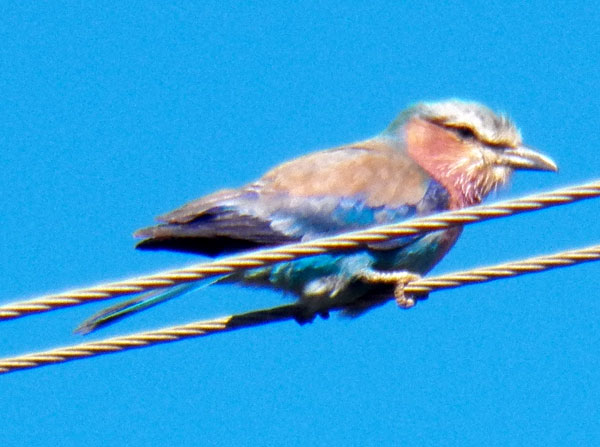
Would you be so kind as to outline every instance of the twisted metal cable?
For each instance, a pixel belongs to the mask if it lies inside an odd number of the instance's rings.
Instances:
[[[207,320],[157,330],[110,338],[101,341],[91,342],[10,358],[0,359],[0,375],[18,370],[28,369],[116,352],[143,347],[195,337],[199,337],[221,332],[262,325],[269,323],[291,319],[297,314],[298,306],[294,304],[283,306]]]
[[[113,338],[9,358],[0,359],[0,374],[90,357],[190,338],[203,336],[281,321],[293,319],[301,308],[296,304],[278,307],[192,323],[151,331]],[[426,294],[432,291],[491,281],[503,278],[516,276],[593,261],[600,260],[600,244],[576,250],[570,250],[550,255],[540,256],[493,266],[457,272],[428,278],[424,278],[408,283],[404,289],[406,293],[413,293],[419,295]],[[339,309],[333,306],[331,310]]]
[[[196,264],[189,267],[139,277],[56,294],[50,294],[26,301],[11,303],[0,306],[0,320],[7,320],[75,305],[143,292],[230,273],[237,270],[243,270],[330,252],[352,250],[362,245],[380,242],[399,237],[424,233],[487,220],[570,203],[600,196],[600,180],[585,184],[564,188],[489,205],[481,205],[410,220],[401,223],[378,226],[367,229],[301,243],[285,245],[222,258],[214,261]]]
[[[600,260],[600,244],[580,249],[569,250],[549,255],[539,256],[487,267],[472,269],[431,277],[424,277],[416,281],[407,284],[404,289],[405,294],[424,295],[436,290],[454,288],[466,285],[492,281],[532,273],[594,261]]]

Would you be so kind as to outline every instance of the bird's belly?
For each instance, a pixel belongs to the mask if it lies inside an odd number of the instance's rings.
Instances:
[[[407,245],[394,250],[389,250],[373,251],[373,256],[375,261],[372,265],[372,269],[386,271],[408,271],[422,275],[430,271],[443,257],[454,244],[461,232],[461,228],[454,228],[448,230],[438,231],[427,234]]]
[[[430,233],[392,249],[376,249],[368,248],[355,252],[317,255],[261,268],[251,269],[228,278],[232,281],[238,281],[248,285],[268,287],[290,293],[301,299],[305,298],[314,299],[320,297],[347,302],[354,301],[380,287],[358,281],[358,275],[361,270],[370,269],[382,271],[408,271],[420,274],[424,274],[431,270],[454,243],[461,230],[446,230]]]

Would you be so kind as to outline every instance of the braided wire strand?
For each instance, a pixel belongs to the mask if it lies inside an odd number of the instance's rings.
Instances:
[[[409,220],[401,223],[378,226],[367,229],[309,241],[250,252],[222,258],[211,262],[200,263],[187,267],[95,286],[54,294],[50,294],[29,300],[11,303],[0,306],[0,320],[13,319],[66,307],[132,294],[222,275],[237,271],[270,265],[280,262],[336,251],[354,250],[364,244],[375,243],[403,236],[419,234],[483,221],[570,203],[600,196],[600,180],[597,181],[488,205],[481,205]]]
[[[102,340],[9,358],[0,359],[0,374],[65,362],[133,349],[195,337],[203,336],[292,319],[296,316],[299,309],[298,304],[292,304],[204,321],[200,321],[172,327]],[[600,244],[580,249],[572,250],[496,265],[431,277],[422,278],[409,283],[404,288],[404,292],[420,295],[433,291],[528,274],[593,261],[600,260]]]
[[[114,337],[99,341],[91,342],[10,358],[0,359],[0,374],[54,364],[116,352],[150,346],[162,343],[170,342],[240,329],[291,319],[296,315],[298,306],[294,304],[278,307],[202,321],[124,336]]]

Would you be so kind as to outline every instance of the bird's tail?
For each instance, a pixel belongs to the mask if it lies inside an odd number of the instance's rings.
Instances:
[[[151,292],[145,293],[140,296],[115,305],[105,309],[95,314],[80,324],[73,332],[84,335],[113,323],[121,319],[171,299],[182,295],[200,287],[205,287],[221,280],[224,277],[219,277],[207,283],[203,281],[183,284],[174,286],[164,289],[159,289]]]

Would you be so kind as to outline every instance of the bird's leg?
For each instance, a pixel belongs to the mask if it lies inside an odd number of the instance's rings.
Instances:
[[[416,299],[414,295],[406,295],[404,291],[405,286],[410,282],[420,279],[420,275],[407,271],[399,271],[385,272],[368,269],[364,269],[358,274],[359,279],[365,282],[378,284],[385,283],[395,284],[394,293],[395,300],[399,307],[407,309],[413,307],[416,303]]]

